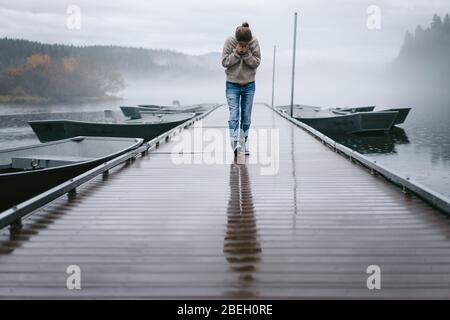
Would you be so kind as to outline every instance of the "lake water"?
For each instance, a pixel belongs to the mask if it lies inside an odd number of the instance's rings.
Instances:
[[[405,122],[390,133],[374,136],[361,137],[353,135],[341,136],[332,136],[334,140],[367,156],[405,176],[410,178],[450,198],[450,100],[442,99],[437,99],[433,102],[417,100],[402,106],[413,107]],[[381,110],[381,107],[374,110]]]
[[[450,198],[450,99],[442,99],[431,102],[427,99],[423,101],[417,100],[406,102],[398,107],[404,106],[413,107],[405,123],[388,134],[367,137],[351,136],[341,136],[332,138],[345,145],[360,152],[386,166]],[[118,110],[118,105],[132,105],[139,102],[128,98],[129,100],[77,105],[34,106],[18,105],[0,105],[0,149],[30,144],[39,142],[26,122],[30,120],[63,118],[89,120],[103,119],[103,110],[108,109]]]

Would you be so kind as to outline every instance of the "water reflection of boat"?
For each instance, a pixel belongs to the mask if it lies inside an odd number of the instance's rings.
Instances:
[[[395,153],[395,145],[402,144],[408,144],[409,140],[406,133],[402,128],[394,127],[393,129],[387,132],[379,134],[334,134],[336,135],[330,134],[328,136],[337,142],[342,144],[362,154],[378,154]]]

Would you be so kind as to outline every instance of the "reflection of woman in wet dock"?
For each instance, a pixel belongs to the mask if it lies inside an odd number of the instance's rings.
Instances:
[[[249,291],[254,280],[253,273],[257,271],[261,253],[261,246],[258,240],[257,227],[251,190],[248,171],[246,164],[240,165],[233,163],[230,167],[230,178],[229,182],[230,192],[230,196],[227,209],[227,226],[223,251],[232,271],[238,274],[238,281],[239,291],[231,294],[242,296],[254,296],[254,292]]]

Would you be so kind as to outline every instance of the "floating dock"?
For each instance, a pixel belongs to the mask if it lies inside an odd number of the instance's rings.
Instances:
[[[76,193],[61,196],[24,218],[20,227],[0,229],[0,298],[290,298],[450,298],[450,220],[446,214],[410,192],[406,192],[357,162],[350,161],[300,127],[264,105],[258,104],[253,108],[252,125],[254,130],[275,129],[279,135],[279,167],[276,174],[262,174],[261,165],[252,160],[253,154],[243,163],[227,162],[220,164],[190,163],[178,164],[173,161],[173,150],[180,142],[174,136],[143,155],[109,170],[109,174],[99,175],[78,186]],[[210,128],[227,135],[228,109],[220,106],[202,120],[203,130]],[[79,265],[81,290],[69,290],[66,285],[69,276],[66,272],[69,265]],[[379,266],[381,289],[369,289],[367,283],[372,266]],[[179,132],[178,136],[196,137],[194,125]],[[201,155],[204,149],[192,149],[192,157]]]

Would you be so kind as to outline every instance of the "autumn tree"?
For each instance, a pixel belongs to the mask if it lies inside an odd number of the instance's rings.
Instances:
[[[26,95],[44,97],[53,100],[62,101],[85,97],[97,97],[115,93],[124,88],[125,85],[122,77],[118,74],[110,71],[106,72],[85,67],[84,68],[78,59],[71,57],[67,57],[62,59],[61,63],[57,64],[53,63],[51,57],[47,54],[34,54],[27,58],[25,64],[10,68],[0,77],[0,94],[5,94],[22,96]]]

